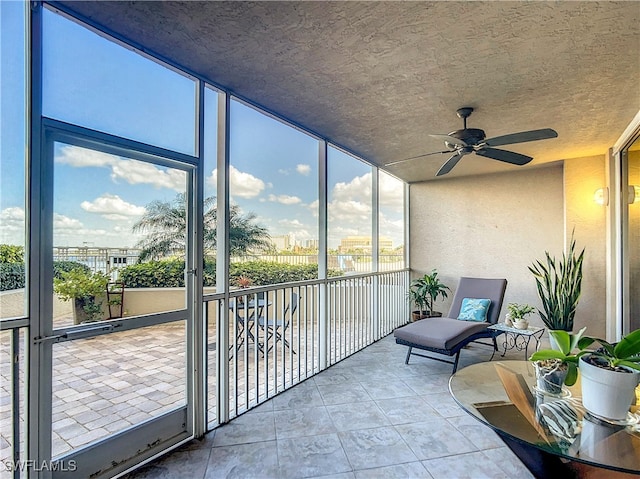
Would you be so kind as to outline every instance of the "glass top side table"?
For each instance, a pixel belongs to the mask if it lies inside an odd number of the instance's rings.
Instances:
[[[534,339],[536,351],[538,350],[545,328],[537,327],[530,327],[526,329],[520,329],[508,326],[503,323],[496,323],[488,328],[504,334],[502,346],[503,350],[501,356],[504,357],[507,351],[513,349],[526,352],[525,353],[524,359],[528,359],[528,348],[532,339]]]

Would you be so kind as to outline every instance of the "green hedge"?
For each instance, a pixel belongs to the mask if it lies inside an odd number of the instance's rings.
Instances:
[[[6,291],[25,288],[25,266],[23,262],[4,262],[0,264],[0,291]],[[82,263],[71,261],[54,261],[54,278],[60,278],[62,272],[66,272],[75,269],[82,269],[88,273],[91,269]]]
[[[243,276],[250,278],[252,286],[257,286],[316,279],[318,275],[318,265],[294,265],[260,261],[252,261],[243,263],[231,263],[229,275],[231,284],[235,284],[238,277]],[[128,288],[160,287],[184,287],[184,260],[161,260],[148,262],[127,266],[120,270],[120,278]],[[206,261],[204,271],[204,286],[215,286],[216,276],[215,262]],[[341,271],[330,271],[330,276],[342,275]]]
[[[230,265],[230,284],[235,284],[238,277],[243,276],[250,278],[252,286],[258,286],[316,279],[318,275],[318,268],[316,264],[304,265],[294,265],[272,262],[256,261],[241,263],[234,263]],[[128,288],[162,287],[184,287],[184,261],[176,259],[146,262],[127,266],[120,270],[120,278]],[[0,263],[0,291],[25,288],[24,263]],[[54,266],[54,277],[59,278],[62,272],[80,268],[90,273],[90,268],[83,264],[71,261],[55,261]],[[204,286],[215,286],[216,278],[215,262],[206,261],[204,271]],[[342,274],[339,270],[329,270],[329,276],[338,276]]]
[[[21,289],[25,287],[25,269],[23,263],[0,263],[0,290],[5,291],[17,289]]]

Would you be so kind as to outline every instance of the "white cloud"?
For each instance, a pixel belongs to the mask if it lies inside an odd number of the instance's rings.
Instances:
[[[349,183],[340,182],[336,183],[330,195],[331,201],[343,201],[356,200],[364,202],[371,202],[372,192],[372,177],[371,173],[366,173],[365,175],[353,178]]]
[[[279,225],[290,228],[295,228],[304,226],[301,222],[297,220],[282,219],[278,221]]]
[[[158,188],[169,188],[179,192],[185,191],[185,172],[180,170],[162,168],[149,163],[128,159],[113,155],[72,145],[61,147],[60,153],[56,155],[55,162],[79,168],[84,167],[102,167],[111,169],[111,177],[113,181],[123,180],[130,184],[150,184]]]
[[[296,171],[300,174],[306,176],[310,175],[311,170],[311,166],[307,164],[297,164],[296,167]]]
[[[243,172],[230,165],[229,169],[230,189],[230,194],[235,197],[248,198],[255,198],[265,189],[266,185],[262,180],[248,173]],[[215,187],[217,184],[217,169],[213,169],[212,173],[207,179],[208,185]]]
[[[302,200],[298,196],[282,195],[277,195],[270,194],[267,199],[272,202],[275,202],[286,205],[292,205],[301,203]]]
[[[63,215],[54,212],[53,225],[54,231],[59,232],[67,230],[74,231],[79,231],[84,229],[84,226],[82,222],[76,219]]]
[[[107,167],[116,164],[120,159],[118,156],[109,154],[72,145],[68,145],[61,148],[60,154],[56,155],[55,162],[58,163],[67,164],[74,167]]]
[[[279,168],[278,173],[286,176],[290,174],[289,170],[285,169],[280,169]]]
[[[112,169],[111,178],[115,181],[121,179],[130,184],[150,184],[158,188],[167,188],[172,189],[178,192],[184,192],[186,188],[186,174],[184,171],[172,169],[161,169],[152,164],[142,162],[135,160],[121,160],[116,164],[112,165]]]
[[[0,224],[2,224],[2,228],[0,228],[0,242],[4,244],[24,245],[25,241],[25,212],[23,208],[17,207],[8,207],[1,211],[0,212]]]
[[[85,244],[104,247],[130,247],[139,240],[139,235],[132,234],[130,225],[121,225],[111,229],[94,228],[88,227],[80,220],[56,213],[54,213],[54,246],[81,246]]]
[[[91,213],[102,214],[106,219],[119,220],[128,219],[128,217],[140,217],[146,212],[146,208],[141,206],[137,206],[122,200],[119,196],[115,195],[104,194],[100,197],[96,198],[93,202],[83,201],[80,206],[84,210]]]
[[[389,209],[398,214],[402,214],[404,206],[404,196],[403,183],[391,176],[382,172],[379,177],[379,199],[381,208]]]

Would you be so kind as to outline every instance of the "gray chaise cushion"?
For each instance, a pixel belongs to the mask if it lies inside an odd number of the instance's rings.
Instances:
[[[407,325],[394,331],[394,336],[399,339],[418,345],[430,348],[449,350],[470,336],[486,329],[490,324],[486,322],[466,321],[449,318],[427,318]]]

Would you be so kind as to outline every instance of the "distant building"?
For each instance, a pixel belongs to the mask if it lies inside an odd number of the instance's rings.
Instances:
[[[287,251],[291,250],[292,246],[291,241],[291,235],[282,235],[280,236],[272,236],[271,241],[277,251]]]
[[[372,249],[372,236],[347,236],[349,237],[342,238],[338,250],[339,252],[360,251],[371,253]],[[393,248],[393,243],[390,238],[379,236],[379,248],[383,250],[388,250]]]
[[[304,248],[311,249],[318,249],[319,247],[319,240],[317,239],[311,239],[309,240],[304,240],[302,245]]]

